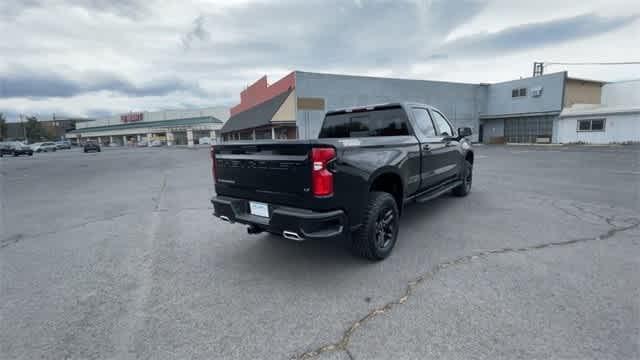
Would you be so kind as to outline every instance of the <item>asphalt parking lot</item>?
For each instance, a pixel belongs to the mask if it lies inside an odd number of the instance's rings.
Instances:
[[[301,358],[336,359],[406,359],[429,358],[460,359],[640,359],[640,148],[628,146],[608,147],[530,147],[478,146],[472,192],[467,198],[442,197],[429,203],[410,206],[403,217],[397,247],[386,261],[373,263],[351,256],[342,244],[317,242],[295,243],[268,234],[248,235],[244,227],[214,220],[208,199],[214,192],[207,149],[106,149],[102,153],[84,154],[79,149],[0,160],[0,359],[278,359]]]

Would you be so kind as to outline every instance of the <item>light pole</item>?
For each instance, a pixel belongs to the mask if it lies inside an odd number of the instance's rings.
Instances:
[[[26,133],[26,128],[24,124],[23,118],[23,114],[20,114],[20,122],[22,126],[23,130],[23,134],[24,140],[27,144],[28,142],[28,141]]]

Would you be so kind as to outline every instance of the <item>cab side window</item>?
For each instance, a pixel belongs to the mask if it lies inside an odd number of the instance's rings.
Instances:
[[[431,110],[432,116],[433,114],[433,119],[438,129],[438,135],[441,136],[453,136],[455,135],[452,127],[451,126],[442,114],[437,111],[433,110]]]
[[[435,137],[436,135],[435,131],[431,117],[426,109],[422,108],[413,108],[412,110],[414,117],[416,121],[416,124],[419,130],[424,136],[429,137]]]

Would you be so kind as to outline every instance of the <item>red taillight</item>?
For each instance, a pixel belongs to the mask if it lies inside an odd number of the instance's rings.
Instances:
[[[333,194],[333,174],[327,168],[327,164],[336,157],[335,148],[313,148],[311,153],[312,167],[312,191],[314,196],[328,196]]]
[[[217,183],[217,165],[215,152],[215,148],[213,145],[211,148],[212,167],[212,174],[214,181],[214,183]]]

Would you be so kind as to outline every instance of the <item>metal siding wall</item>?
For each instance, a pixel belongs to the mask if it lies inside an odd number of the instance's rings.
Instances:
[[[634,81],[629,81],[605,84],[602,88],[602,104],[613,107],[614,106],[625,106],[640,105],[640,80],[632,80]]]
[[[409,101],[429,104],[441,110],[456,127],[468,126],[475,130],[473,139],[477,139],[478,125],[478,113],[482,106],[476,102],[483,96],[479,92],[482,85],[452,83],[418,80],[394,79],[296,72],[296,90],[299,97],[320,97],[325,98],[326,110],[377,103],[401,101]],[[306,111],[298,111],[298,117],[297,122],[301,139],[307,134],[311,138],[317,137],[323,115],[316,114]]]
[[[519,114],[545,112],[557,111],[561,111],[563,106],[563,96],[565,72],[552,74],[488,85],[487,104],[487,111],[486,115],[493,116],[511,114]],[[512,98],[511,93],[513,89],[527,87],[527,97],[522,97]],[[539,97],[531,97],[531,89],[536,87],[542,87],[542,95]]]
[[[298,128],[298,134],[300,139],[314,139],[318,137],[321,126],[324,119],[325,111],[317,110],[299,110],[297,113],[296,125]]]

